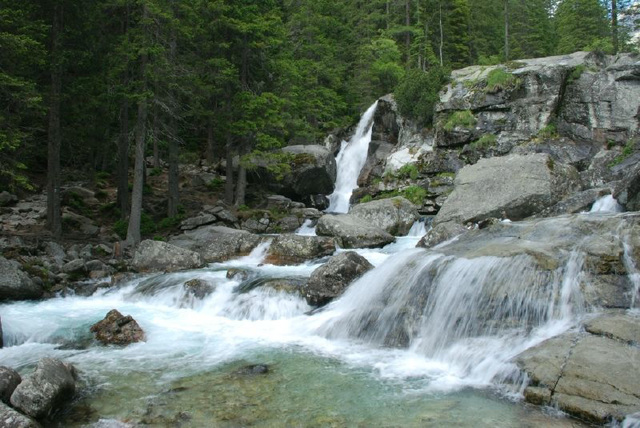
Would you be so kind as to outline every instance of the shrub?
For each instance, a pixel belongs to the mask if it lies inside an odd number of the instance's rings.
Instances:
[[[127,230],[128,226],[128,222],[125,220],[119,220],[114,223],[113,228],[114,232],[122,239],[126,239]]]
[[[474,127],[477,122],[477,120],[473,114],[470,110],[455,111],[449,118],[443,128],[447,131],[451,131],[457,127],[461,127],[466,129],[470,129]]]
[[[609,168],[617,165],[621,163],[626,159],[632,154],[634,149],[635,143],[631,138],[630,140],[628,140],[620,155],[619,155],[609,164]]]
[[[550,123],[547,125],[539,131],[538,136],[539,138],[543,139],[547,139],[554,138],[558,136],[556,126],[554,123]]]
[[[208,182],[206,185],[207,188],[212,191],[216,191],[221,190],[225,183],[221,178],[217,177]]]
[[[143,212],[141,215],[141,222],[140,231],[142,236],[148,236],[153,234],[156,230],[156,226],[154,220],[147,214]]]
[[[149,176],[159,176],[161,173],[162,175],[162,168],[159,167],[155,167],[151,169],[149,173]]]
[[[366,195],[362,197],[359,202],[361,203],[365,203],[370,202],[374,199],[373,198],[371,195]]]
[[[158,223],[157,228],[158,230],[162,230],[171,229],[178,226],[184,217],[180,214],[172,217],[167,217],[163,219]]]
[[[396,177],[400,179],[410,178],[415,181],[418,177],[418,173],[419,174],[417,166],[414,164],[406,164],[399,168],[396,172]]]
[[[572,83],[580,78],[583,73],[586,69],[586,67],[584,64],[580,64],[572,69],[567,78],[567,83]]]
[[[494,93],[502,90],[513,89],[517,88],[520,85],[521,81],[512,74],[508,72],[501,68],[495,68],[488,73],[486,86],[485,87],[485,91],[488,93]]]
[[[435,104],[439,101],[438,93],[449,78],[449,71],[436,65],[426,72],[416,69],[409,70],[398,86],[394,94],[401,114],[416,121],[423,126],[428,126],[432,124]]]
[[[422,205],[427,194],[427,191],[423,187],[419,186],[411,186],[404,189],[401,193],[401,195],[413,203],[417,205]]]
[[[472,143],[471,142],[471,147],[475,149],[480,149],[480,150],[495,146],[497,143],[497,138],[495,135],[491,134],[485,134],[478,140]]]

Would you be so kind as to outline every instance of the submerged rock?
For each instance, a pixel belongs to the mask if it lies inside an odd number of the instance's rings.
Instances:
[[[41,428],[41,425],[33,419],[27,416],[22,414],[1,402],[0,403],[0,426],[4,428]]]
[[[307,301],[310,305],[317,306],[323,306],[342,294],[350,284],[365,273],[374,267],[366,259],[355,252],[349,251],[337,255],[330,258],[328,262],[314,271],[304,289],[304,294]]]
[[[250,376],[257,375],[263,375],[269,373],[270,370],[268,365],[264,364],[253,364],[242,367],[234,372],[235,374],[240,375]]]
[[[196,252],[163,242],[150,240],[145,240],[140,243],[135,252],[132,263],[133,268],[140,272],[157,271],[167,271],[169,272],[178,270],[198,268],[203,265],[200,255]]]
[[[10,402],[13,407],[25,414],[36,419],[45,418],[54,412],[66,401],[70,400],[75,392],[75,369],[70,365],[56,359],[48,358],[43,358],[37,364],[34,372],[23,379],[11,396]]]
[[[333,238],[317,236],[305,236],[290,234],[284,234],[278,236],[270,245],[265,262],[278,265],[299,264],[309,260],[315,259],[333,254],[336,249]]]
[[[407,234],[414,223],[420,217],[416,208],[410,201],[402,197],[389,198],[355,205],[350,209],[349,214],[364,221],[370,226],[385,230],[387,233],[397,236],[402,236]]]
[[[341,214],[339,215],[325,215],[319,219],[316,229],[316,233],[321,236],[332,236],[336,238],[341,248],[375,248],[382,247],[395,241],[394,237],[385,231],[373,226],[369,225],[366,221],[349,214]]]
[[[97,340],[104,344],[127,345],[145,340],[145,336],[144,332],[138,324],[130,315],[124,316],[114,308],[108,313],[104,319],[91,326],[90,331],[94,333]]]
[[[0,256],[0,301],[5,300],[22,300],[37,299],[43,296],[43,288],[38,285],[21,269],[19,264]]]
[[[202,280],[198,279],[193,279],[184,283],[183,287],[187,293],[197,299],[201,300],[215,291],[215,287]]]

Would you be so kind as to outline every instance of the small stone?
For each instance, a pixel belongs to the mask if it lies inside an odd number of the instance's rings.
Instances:
[[[138,324],[130,315],[124,316],[114,308],[106,316],[103,320],[91,326],[90,331],[94,333],[97,340],[105,344],[127,345],[145,340],[145,334]]]

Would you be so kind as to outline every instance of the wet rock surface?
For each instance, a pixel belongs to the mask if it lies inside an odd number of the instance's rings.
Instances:
[[[5,403],[9,404],[11,395],[22,380],[22,379],[18,372],[8,367],[0,366],[0,400]]]
[[[37,299],[43,296],[43,290],[41,286],[36,284],[20,267],[20,265],[16,262],[8,260],[0,255],[0,301],[5,300],[22,300]]]
[[[317,236],[305,236],[290,234],[285,234],[277,236],[269,247],[268,253],[265,262],[280,265],[290,265],[303,263],[303,262],[327,256],[333,254],[336,248],[333,238]]]
[[[199,253],[203,262],[207,263],[224,261],[237,256],[249,254],[262,241],[261,237],[243,230],[239,230],[221,226],[204,226],[182,234],[172,238],[169,243],[173,245]]]
[[[419,217],[418,211],[414,205],[403,197],[396,197],[392,198],[358,204],[352,207],[349,212],[350,215],[364,221],[367,225],[381,229],[394,236],[402,236],[407,234],[414,223]]]
[[[342,294],[351,283],[368,271],[374,268],[365,258],[354,252],[345,252],[332,257],[323,265],[314,271],[304,289],[304,295],[310,305],[317,306],[321,306],[326,304]]]
[[[341,248],[371,248],[382,247],[390,243],[396,241],[394,237],[385,231],[370,225],[365,221],[348,214],[341,214],[339,215],[325,215],[319,219],[316,229],[316,233],[321,236],[334,236]]]
[[[640,371],[636,368],[640,357],[640,348],[635,344],[638,339],[639,315],[623,311],[606,313],[591,320],[586,323],[587,333],[568,333],[548,340],[520,354],[516,359],[518,366],[529,375],[531,381],[525,392],[525,399],[535,404],[556,406],[571,415],[590,422],[605,423],[614,420],[621,421],[628,414],[640,411]]]
[[[108,313],[104,319],[91,326],[90,331],[93,332],[97,340],[106,345],[112,344],[115,345],[127,345],[145,340],[145,336],[144,332],[135,320],[129,315],[125,316],[115,309]]]
[[[38,419],[46,417],[57,410],[64,402],[70,400],[75,392],[75,369],[70,365],[56,359],[48,358],[43,358],[37,364],[33,373],[24,377],[11,396],[10,402],[13,407],[28,416]]]
[[[0,403],[0,425],[4,428],[41,428],[41,425],[33,419],[28,416],[24,415],[1,402]]]
[[[155,271],[167,271],[169,272],[177,270],[199,268],[203,265],[200,254],[165,242],[148,240],[143,240],[136,249],[132,262],[132,267],[140,272]]]

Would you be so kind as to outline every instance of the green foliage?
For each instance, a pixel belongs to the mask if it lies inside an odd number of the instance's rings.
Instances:
[[[570,84],[578,80],[582,75],[586,69],[587,68],[584,64],[580,64],[573,68],[569,74],[567,78],[567,83]]]
[[[373,199],[374,198],[370,195],[364,195],[359,201],[359,203],[364,203],[371,202]]]
[[[160,241],[165,242],[167,240],[166,237],[159,235],[155,235],[153,238],[154,241]]]
[[[623,149],[620,155],[619,155],[609,164],[609,168],[617,165],[621,163],[625,160],[630,156],[631,156],[634,150],[636,144],[634,140],[630,139],[631,140],[628,140]]]
[[[163,170],[159,167],[155,167],[150,170],[149,175],[150,176],[152,177],[161,175]]]
[[[113,227],[113,231],[122,239],[125,239],[127,234],[128,222],[125,220],[118,220],[114,223]]]
[[[395,174],[396,178],[400,179],[404,179],[409,178],[412,180],[417,180],[419,173],[417,166],[414,164],[405,164],[397,170]]]
[[[451,114],[444,126],[444,129],[449,132],[454,130],[457,127],[468,129],[472,129],[478,121],[470,110],[460,110],[462,111],[457,111]]]
[[[417,205],[422,205],[424,202],[425,197],[426,199],[427,191],[423,187],[417,186],[411,186],[401,191],[401,195],[413,203]]]
[[[555,16],[555,19],[558,37],[557,53],[561,54],[570,53],[580,50],[592,50],[596,47],[601,48],[608,43],[603,41],[608,40],[610,32],[609,22],[607,18],[607,11],[598,0],[564,0],[558,4]],[[608,46],[604,51],[608,51]]]
[[[175,228],[179,226],[184,217],[184,216],[179,214],[179,215],[164,218],[158,222],[157,226],[157,230],[161,231]]]
[[[141,224],[140,231],[142,236],[149,236],[153,234],[156,230],[156,227],[155,222],[147,213],[143,212],[141,215]]]
[[[215,177],[206,184],[206,187],[211,191],[215,192],[221,190],[224,186],[225,181],[223,180],[219,177]]]
[[[541,139],[548,139],[557,138],[558,136],[556,125],[553,123],[549,123],[539,131],[537,137]]]
[[[434,106],[439,99],[438,94],[442,87],[448,80],[449,72],[443,68],[435,66],[425,72],[418,70],[409,70],[404,79],[397,88],[395,94],[399,109],[402,114],[417,121],[422,125],[428,126],[433,122]]]
[[[493,134],[485,134],[479,139],[471,144],[470,146],[475,149],[482,150],[487,149],[493,147],[497,145],[497,137]]]
[[[490,71],[487,76],[487,80],[485,90],[488,93],[494,93],[499,91],[515,89],[521,84],[521,81],[511,73],[508,72],[502,68],[498,67]]]

